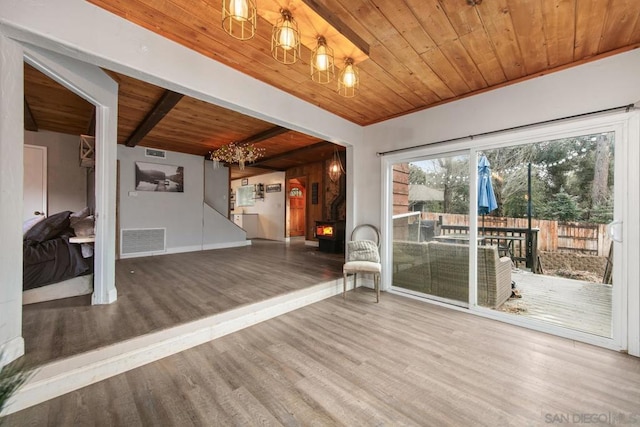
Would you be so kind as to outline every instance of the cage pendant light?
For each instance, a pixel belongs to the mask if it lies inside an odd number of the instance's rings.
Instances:
[[[353,59],[348,57],[345,61],[345,65],[339,75],[338,80],[338,92],[341,96],[349,98],[354,97],[359,86],[359,72],[353,63]]]
[[[310,64],[312,80],[319,83],[324,84],[331,82],[335,74],[333,50],[327,45],[326,40],[323,36],[319,36],[317,40],[317,44],[315,48],[312,52]]]
[[[340,158],[340,155],[336,147],[334,147],[334,151],[333,158],[329,165],[328,173],[330,178],[332,182],[337,182],[339,179],[342,173],[345,173],[345,171]]]
[[[255,35],[257,19],[257,10],[255,0],[222,0],[222,24],[224,31],[233,37],[240,40],[246,40],[251,39]]]
[[[272,56],[278,61],[284,64],[293,64],[300,58],[300,38],[297,23],[293,18],[289,10],[285,9],[280,9],[281,17],[273,28],[271,47]]]

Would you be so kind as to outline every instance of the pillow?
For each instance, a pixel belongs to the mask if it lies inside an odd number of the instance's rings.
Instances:
[[[348,241],[348,261],[366,261],[378,263],[380,262],[380,258],[377,245],[375,242],[368,240],[361,240],[357,241]]]
[[[90,208],[86,207],[80,211],[74,212],[70,215],[70,223],[71,227],[73,227],[75,223],[89,216],[90,214]]]
[[[95,234],[94,217],[91,215],[82,219],[71,222],[71,226],[73,229],[76,236],[80,237],[84,237],[91,236]]]
[[[70,223],[69,216],[72,213],[69,211],[64,211],[48,217],[34,225],[24,236],[24,240],[40,243],[58,236],[62,232],[69,228]]]
[[[46,218],[45,217],[44,215],[38,215],[23,222],[23,236],[35,225]]]

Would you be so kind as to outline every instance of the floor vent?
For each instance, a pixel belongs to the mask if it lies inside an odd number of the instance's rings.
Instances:
[[[166,241],[165,236],[166,232],[166,228],[154,228],[150,229],[125,229],[121,230],[121,255],[146,254],[161,252],[165,252],[166,248]]]

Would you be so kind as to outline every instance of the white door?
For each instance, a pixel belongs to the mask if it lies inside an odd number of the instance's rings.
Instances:
[[[24,145],[24,165],[23,210],[23,221],[38,215],[46,215],[47,209],[47,148],[38,146]]]

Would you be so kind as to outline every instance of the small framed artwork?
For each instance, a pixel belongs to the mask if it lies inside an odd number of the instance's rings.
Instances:
[[[241,185],[244,186],[248,185],[248,178],[243,178],[241,182]]]
[[[235,202],[231,201],[233,202],[230,202],[230,210],[234,210],[235,208]]]
[[[282,184],[280,183],[276,183],[278,184],[268,184],[264,187],[266,187],[266,191],[267,193],[280,192],[282,191]]]

